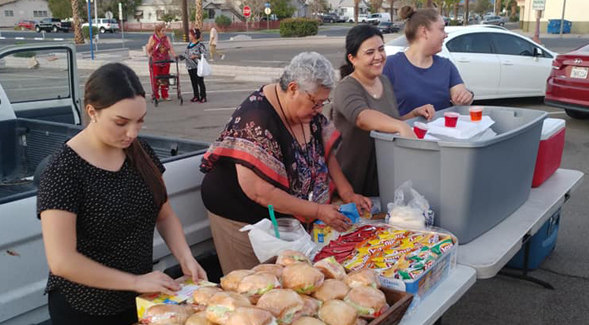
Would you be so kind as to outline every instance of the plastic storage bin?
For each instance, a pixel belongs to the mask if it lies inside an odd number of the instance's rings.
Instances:
[[[539,146],[538,154],[532,183],[532,187],[539,187],[543,183],[560,167],[561,163],[565,140],[565,120],[549,118],[544,121],[542,131],[541,140]]]
[[[435,225],[449,231],[458,237],[460,243],[467,243],[499,223],[524,203],[529,195],[542,127],[542,122],[547,116],[546,112],[516,108],[486,106],[483,115],[488,115],[496,122],[491,128],[498,134],[493,139],[477,141],[437,141],[402,138],[395,134],[387,134],[374,131],[370,134],[375,140],[379,187],[382,206],[394,201],[394,190],[406,181],[411,179],[415,189],[427,199],[435,213]],[[445,111],[455,111],[463,115],[469,115],[468,106],[462,106],[436,112],[435,118],[441,117]],[[408,120],[410,124],[423,118]]]
[[[528,245],[530,245],[529,249],[528,268],[530,270],[537,269],[540,265],[553,251],[556,245],[559,227],[560,217],[560,208],[542,227],[529,241]],[[522,247],[518,253],[508,262],[507,266],[512,268],[523,269],[525,265],[524,262],[525,247]]]
[[[559,34],[560,32],[561,24],[561,20],[559,19],[551,19],[548,24],[547,27],[547,32],[553,34]],[[563,32],[564,34],[569,33],[571,32],[572,22],[567,20],[564,20],[564,25]]]

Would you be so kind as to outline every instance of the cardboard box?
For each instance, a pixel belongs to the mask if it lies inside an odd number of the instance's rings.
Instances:
[[[206,281],[202,281],[197,284],[193,282],[191,278],[184,276],[175,280],[180,283],[181,289],[173,295],[169,295],[160,293],[144,294],[136,297],[137,314],[139,319],[142,319],[145,312],[151,306],[159,304],[179,304],[192,303],[193,296],[193,292],[197,289],[203,286],[217,286],[217,284]]]

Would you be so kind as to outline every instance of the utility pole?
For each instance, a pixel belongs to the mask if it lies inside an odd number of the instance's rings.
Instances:
[[[183,41],[186,42],[188,41],[188,9],[187,0],[182,0],[181,4],[182,6],[182,15],[183,35]]]
[[[470,0],[465,0],[465,7],[464,20],[463,24],[464,26],[468,26],[469,20],[469,4]]]
[[[564,23],[565,23],[564,19],[565,15],[566,1],[568,0],[563,0],[563,7],[561,19],[560,30],[560,37],[562,38],[564,27]]]

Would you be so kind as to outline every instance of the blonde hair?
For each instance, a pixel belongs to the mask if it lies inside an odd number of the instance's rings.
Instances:
[[[162,31],[166,26],[166,24],[164,23],[160,23],[155,25],[155,32],[158,33]]]

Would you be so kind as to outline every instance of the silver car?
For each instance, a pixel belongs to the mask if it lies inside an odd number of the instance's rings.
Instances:
[[[488,16],[483,19],[482,24],[495,25],[500,26],[504,26],[505,24],[503,18],[499,16]]]

